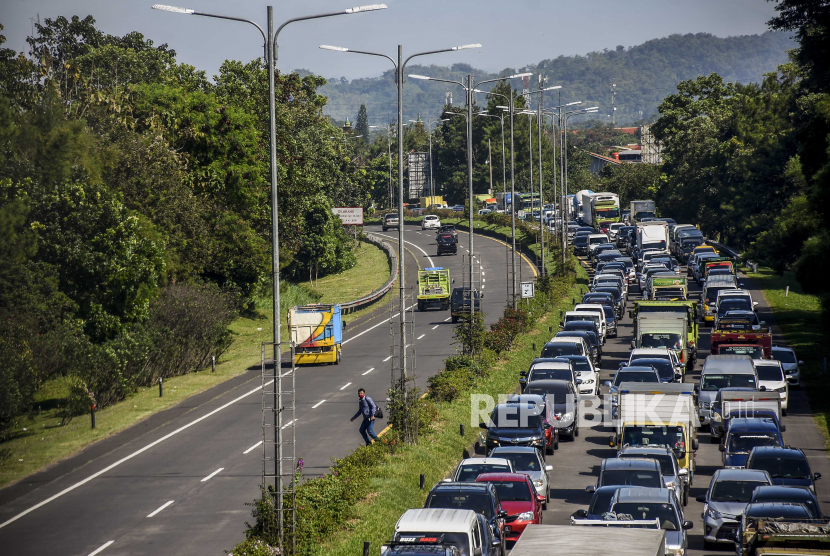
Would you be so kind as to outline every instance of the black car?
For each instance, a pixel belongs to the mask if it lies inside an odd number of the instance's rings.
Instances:
[[[596,304],[607,305],[611,306],[615,308],[616,304],[613,296],[609,293],[605,293],[589,292],[583,296],[581,303],[584,304]]]
[[[569,355],[575,355],[584,356],[590,354],[583,353],[583,348],[582,343],[577,340],[570,342],[549,342],[544,345],[540,357],[543,358],[552,358]]]
[[[471,303],[470,298],[470,287],[457,287],[453,289],[450,300],[451,316],[452,323],[456,323],[461,315],[469,315]],[[473,290],[473,299],[476,312],[480,310],[480,296],[478,290]]]
[[[676,373],[673,365],[670,360],[663,358],[640,358],[636,360],[636,366],[650,366],[656,370],[660,378],[661,382],[665,383],[678,382],[682,379],[682,375]]]
[[[452,235],[454,234],[447,232],[441,232],[436,236],[437,254],[439,256],[445,253],[457,254],[457,238]]]
[[[572,440],[579,435],[578,423],[579,419],[579,410],[578,395],[572,382],[563,380],[536,380],[528,384],[524,394],[545,395],[554,418],[548,420],[559,432],[560,436],[564,435]]]
[[[609,511],[611,506],[611,501],[614,495],[619,489],[624,487],[621,485],[608,485],[595,488],[588,509],[580,509],[575,512],[574,517],[580,519],[599,520],[603,520],[603,515]]]
[[[571,321],[564,323],[562,331],[567,331],[580,330],[597,333],[597,325],[592,321]]]
[[[587,233],[586,235],[576,235],[573,241],[574,251],[576,255],[588,256],[588,237]]]
[[[621,318],[625,308],[625,301],[623,297],[622,292],[619,288],[607,286],[601,286],[592,290],[592,293],[606,293],[611,294],[614,302],[614,305],[618,318]]]
[[[458,233],[454,225],[448,224],[444,224],[446,225],[441,225],[439,229],[436,233],[438,235],[445,233],[451,234],[457,243]]]
[[[773,484],[787,486],[800,486],[807,487],[815,493],[815,481],[821,478],[821,474],[812,472],[806,457],[802,450],[797,448],[780,446],[759,446],[751,449],[745,467],[749,469],[759,469],[767,471],[772,478]]]
[[[509,402],[496,405],[491,414],[488,422],[480,424],[480,428],[485,429],[487,433],[485,452],[489,453],[493,448],[504,444],[522,446],[529,446],[539,449],[543,454],[547,443],[542,414],[543,409],[535,404]]]
[[[556,334],[556,338],[571,337],[579,337],[583,338],[591,351],[592,356],[596,366],[601,366],[602,350],[599,336],[595,332],[577,330],[575,331],[562,331]]]
[[[823,515],[820,508],[819,502],[815,494],[807,487],[782,486],[778,485],[760,485],[754,489],[749,503],[772,502],[787,502],[804,504],[811,514],[813,519],[823,519]]]
[[[488,522],[496,538],[503,539],[503,529],[505,520],[508,516],[508,512],[502,508],[495,486],[491,483],[480,483],[470,482],[454,483],[442,482],[435,485],[430,491],[424,504],[424,508],[461,509],[473,510],[476,514],[483,515]]]

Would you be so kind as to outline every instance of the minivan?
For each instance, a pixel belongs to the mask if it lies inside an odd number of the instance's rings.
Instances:
[[[719,390],[728,387],[743,387],[757,389],[758,377],[752,358],[748,355],[718,354],[706,358],[700,377],[700,385],[696,386],[699,396],[699,415],[701,424],[707,426],[710,422],[710,410]]]
[[[706,281],[703,286],[701,300],[704,307],[702,313],[704,322],[713,322],[717,311],[717,302],[718,292],[724,290],[733,290],[738,288],[737,280],[733,277],[729,276],[713,276],[711,279]]]

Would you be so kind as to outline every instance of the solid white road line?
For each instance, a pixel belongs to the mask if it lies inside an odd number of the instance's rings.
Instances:
[[[348,383],[344,385],[344,386],[340,388],[341,392],[343,390],[352,384],[352,382],[348,382]]]
[[[150,518],[156,515],[166,508],[167,507],[174,503],[174,501],[172,500],[167,502],[157,509],[145,517]]]
[[[392,357],[391,355],[387,357],[382,361],[385,362],[389,361]]]
[[[453,317],[449,317],[445,319],[444,318],[444,322],[450,321],[452,318]]]
[[[109,546],[114,543],[114,540],[110,540],[94,551],[89,554],[88,556],[94,556],[98,554],[108,547]]]
[[[294,423],[295,423],[295,419],[293,419],[281,427],[281,429],[285,429],[286,428]]]
[[[432,327],[432,331],[433,330],[437,329],[439,325],[436,325]]]
[[[263,444],[263,441],[259,441],[254,445],[249,448],[243,452],[243,455],[245,455],[249,453],[258,447],[262,444]]]
[[[206,482],[222,471],[225,468],[219,468],[219,469],[215,471],[206,477],[201,480],[201,482]]]
[[[425,334],[420,335],[417,339],[418,340],[422,339],[424,336],[425,338]]]
[[[430,267],[434,267],[435,265],[433,261],[429,255],[419,246],[411,242],[404,240],[405,243],[410,245],[416,248],[424,254],[424,256],[428,259],[430,266]],[[393,239],[397,239],[387,235],[386,237],[392,238]],[[385,234],[381,234],[379,235],[383,235]]]
[[[370,368],[370,369],[363,373],[362,372],[362,376],[364,376],[370,373],[374,370],[374,368]]]
[[[58,498],[96,478],[162,442],[243,399],[261,390],[263,386],[258,387],[246,393],[210,412],[198,418],[153,442],[130,454],[112,464],[37,504],[0,524],[0,529],[40,507]],[[264,384],[267,385],[273,383],[273,379]]]
[[[322,400],[313,406],[312,405],[312,409],[314,409],[318,407],[323,404],[326,400],[324,400],[326,399]]]
[[[352,337],[348,339],[343,341],[342,344],[345,344],[365,334],[381,325],[386,323],[395,318],[398,317],[399,313],[397,313],[388,318],[383,320],[377,324]],[[409,307],[405,308],[408,310],[415,306],[415,303]]]

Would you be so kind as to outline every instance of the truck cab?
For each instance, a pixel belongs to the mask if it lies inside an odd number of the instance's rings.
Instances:
[[[418,311],[424,311],[430,308],[436,308],[440,310],[446,310],[450,309],[450,288],[451,282],[449,270],[441,267],[433,267],[418,271]]]

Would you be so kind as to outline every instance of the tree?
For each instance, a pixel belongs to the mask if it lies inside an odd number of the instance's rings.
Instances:
[[[632,200],[645,199],[651,199],[655,197],[659,190],[661,179],[661,170],[659,166],[651,164],[629,164],[625,163],[618,165],[609,165],[603,168],[600,174],[601,186],[602,191],[608,191],[619,195],[621,208],[629,206]]]
[[[353,267],[356,263],[356,258],[348,242],[348,237],[343,229],[340,219],[333,214],[330,203],[323,197],[317,196],[310,200],[308,210],[303,214],[302,244],[294,260],[293,268],[296,276],[303,278],[307,276],[311,284],[317,278],[319,273],[327,274],[338,273]]]
[[[370,131],[367,110],[365,104],[361,104],[357,115],[355,127],[355,133],[362,136],[362,143],[369,145],[369,133]]]

